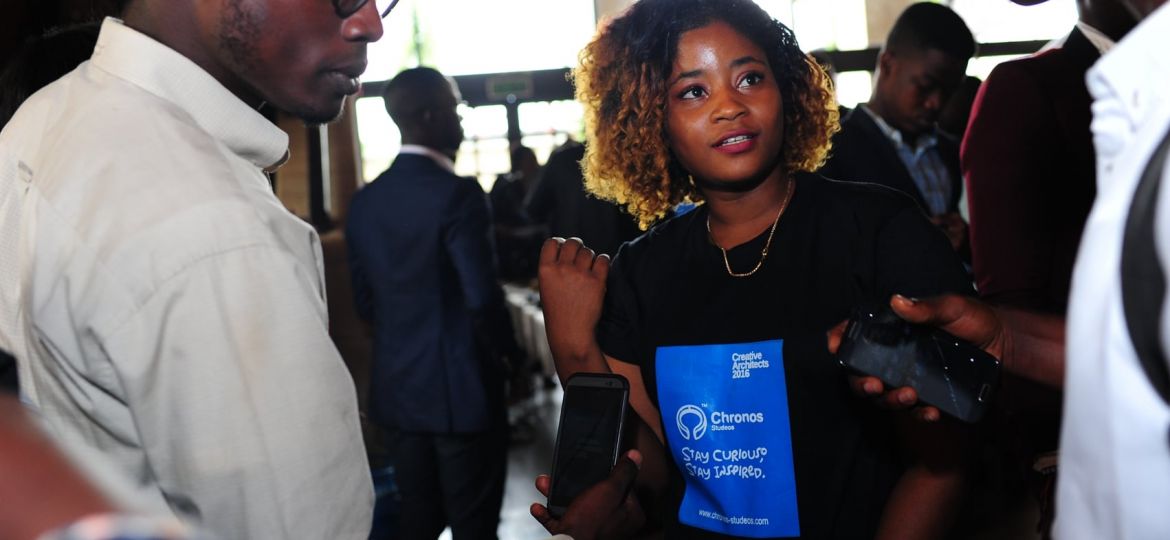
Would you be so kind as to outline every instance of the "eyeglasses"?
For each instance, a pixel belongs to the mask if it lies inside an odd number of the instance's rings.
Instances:
[[[343,19],[350,17],[361,9],[367,4],[369,0],[332,0],[335,11],[338,16]],[[384,18],[394,9],[399,0],[376,0],[375,3],[379,12],[381,17]]]

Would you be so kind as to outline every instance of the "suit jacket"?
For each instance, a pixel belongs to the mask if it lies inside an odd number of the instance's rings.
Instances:
[[[1062,47],[1027,58],[1002,63],[993,70],[978,93],[962,149],[962,165],[967,184],[974,274],[981,295],[997,302],[1060,313],[1066,310],[1072,270],[1083,228],[1095,195],[1095,162],[1090,126],[1092,101],[1085,84],[1085,73],[1100,55],[1080,31],[1074,29]]]
[[[911,196],[928,215],[926,202],[906,167],[900,159],[894,146],[867,112],[858,107],[841,120],[841,130],[833,137],[830,159],[818,172],[827,177],[839,180],[875,183],[893,188]],[[962,182],[960,173],[958,144],[945,135],[939,134],[938,150],[953,179],[950,199],[947,206],[949,212],[957,211],[962,189]]]
[[[386,172],[355,195],[349,213],[346,230],[355,301],[359,314],[374,326],[374,351],[369,408],[372,421],[392,429],[433,433],[476,433],[502,424],[504,372],[494,352],[514,352],[516,346],[496,273],[490,236],[492,231],[486,196],[475,180],[454,175],[424,155],[400,154]]]

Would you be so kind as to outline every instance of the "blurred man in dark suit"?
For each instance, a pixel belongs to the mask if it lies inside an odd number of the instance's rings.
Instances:
[[[518,350],[494,265],[491,222],[486,196],[476,180],[455,175],[453,159],[464,136],[456,108],[461,100],[455,83],[429,67],[403,71],[389,82],[383,95],[388,112],[402,133],[402,150],[389,169],[353,197],[346,230],[355,300],[360,315],[374,326],[374,357],[369,408],[373,421],[392,432],[392,459],[401,496],[399,536],[403,539],[434,539],[450,524],[455,539],[495,538],[504,486],[508,432],[504,396],[506,373],[504,357],[518,358]]]

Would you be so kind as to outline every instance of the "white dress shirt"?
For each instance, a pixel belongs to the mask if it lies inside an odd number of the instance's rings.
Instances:
[[[360,433],[354,385],[328,334],[321,250],[317,234],[276,200],[262,169],[280,163],[287,150],[287,136],[186,57],[113,19],[105,20],[92,59],[30,98],[0,134],[0,345],[17,356],[24,399],[64,447],[103,454],[141,489],[147,511],[172,513],[226,538],[367,538],[374,494]]]
[[[1137,359],[1124,316],[1119,273],[1125,225],[1135,188],[1156,146],[1170,128],[1170,57],[1165,54],[1170,33],[1170,5],[1150,16],[1089,71],[1087,82],[1094,99],[1092,127],[1097,154],[1097,199],[1086,226],[1074,274],[1069,313],[1067,367],[1056,517],[1056,536],[1063,539],[1162,540],[1170,537],[1170,409],[1154,390]],[[1163,268],[1170,268],[1170,175],[1164,170],[1156,223],[1156,244]],[[1170,327],[1161,327],[1164,351]]]

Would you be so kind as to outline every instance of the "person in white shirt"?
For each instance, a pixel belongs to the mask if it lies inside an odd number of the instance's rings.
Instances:
[[[973,300],[955,297],[912,300],[896,297],[890,303],[907,320],[937,325],[988,350],[1002,360],[1006,369],[1065,390],[1056,514],[1055,537],[1065,539],[1151,540],[1165,538],[1170,528],[1170,514],[1165,510],[1170,494],[1170,365],[1166,360],[1170,342],[1170,320],[1165,290],[1166,272],[1170,262],[1170,189],[1161,189],[1170,179],[1166,158],[1170,149],[1170,61],[1165,54],[1170,33],[1170,9],[1163,0],[1126,0],[1127,7],[1141,22],[1088,72],[1088,86],[1094,98],[1092,127],[1097,158],[1098,194],[1087,223],[1074,272],[1068,320],[1015,310],[992,308]],[[886,405],[899,408],[917,399],[912,389],[902,388],[883,393]],[[859,377],[853,384],[862,394],[883,394],[880,380]],[[923,406],[916,413],[924,420],[937,420],[939,411]]]
[[[136,483],[145,513],[177,516],[227,538],[366,538],[370,525],[373,494],[360,433],[354,385],[328,335],[320,242],[314,230],[287,211],[273,195],[266,174],[287,159],[287,136],[256,111],[264,102],[316,124],[336,118],[366,64],[366,45],[380,37],[386,6],[362,0],[201,2],[193,0],[130,0],[122,20],[105,20],[92,59],[28,99],[0,134],[0,345],[17,356],[23,402],[70,454],[100,454]]]
[[[1170,534],[1170,441],[1170,394],[1166,387],[1166,353],[1170,340],[1170,318],[1166,318],[1165,280],[1170,244],[1170,169],[1164,165],[1170,125],[1170,59],[1165,55],[1170,43],[1170,7],[1156,7],[1164,2],[1130,0],[1128,4],[1143,21],[1091,69],[1086,80],[1094,99],[1092,128],[1097,159],[1098,195],[1085,229],[1075,270],[1069,309],[1061,472],[1058,481],[1056,534],[1061,538],[1159,539]]]

